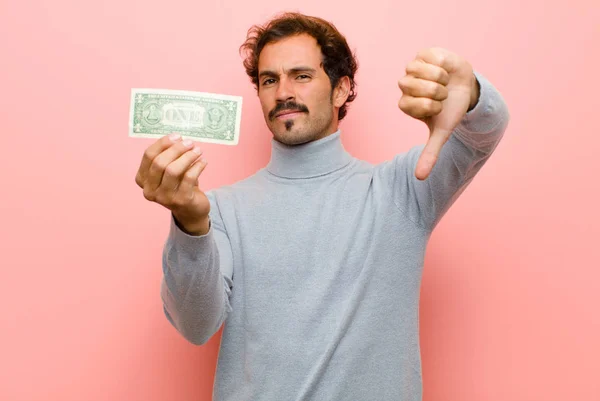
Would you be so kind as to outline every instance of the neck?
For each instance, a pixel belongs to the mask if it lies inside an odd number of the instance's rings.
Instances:
[[[299,145],[286,145],[272,139],[272,148],[271,159],[266,168],[270,173],[280,177],[289,178],[307,178],[319,176],[331,173],[347,165],[354,158],[344,149],[341,139],[341,131],[339,130],[323,138],[314,141]]]

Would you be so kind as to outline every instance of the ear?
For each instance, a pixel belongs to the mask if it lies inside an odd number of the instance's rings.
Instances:
[[[338,84],[334,90],[332,99],[334,107],[341,107],[346,101],[349,95],[350,87],[350,80],[348,76],[340,77]]]

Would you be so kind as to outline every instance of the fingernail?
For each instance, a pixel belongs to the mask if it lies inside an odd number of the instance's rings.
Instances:
[[[193,142],[189,139],[185,139],[182,143],[183,143],[183,145],[187,147],[187,146],[191,146]]]
[[[195,147],[191,150],[195,153],[198,154],[202,154],[202,150],[199,147]]]
[[[169,135],[169,138],[173,141],[175,141],[181,138],[181,135],[176,133],[173,133]]]

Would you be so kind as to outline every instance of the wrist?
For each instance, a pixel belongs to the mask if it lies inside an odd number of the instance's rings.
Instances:
[[[210,220],[208,215],[205,216],[199,219],[197,218],[191,218],[172,212],[175,222],[175,223],[182,231],[191,236],[201,236],[205,235],[209,232],[210,224]]]
[[[480,84],[475,75],[473,73],[472,78],[472,85],[470,101],[468,112],[474,109],[476,106],[479,100],[480,94]]]

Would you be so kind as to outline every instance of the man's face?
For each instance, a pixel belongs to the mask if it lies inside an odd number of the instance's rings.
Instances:
[[[258,71],[258,93],[266,123],[277,141],[290,145],[300,144],[320,139],[337,130],[337,110],[332,102],[332,90],[329,78],[323,68],[321,51],[314,37],[304,34],[286,38],[266,45],[259,56]]]

